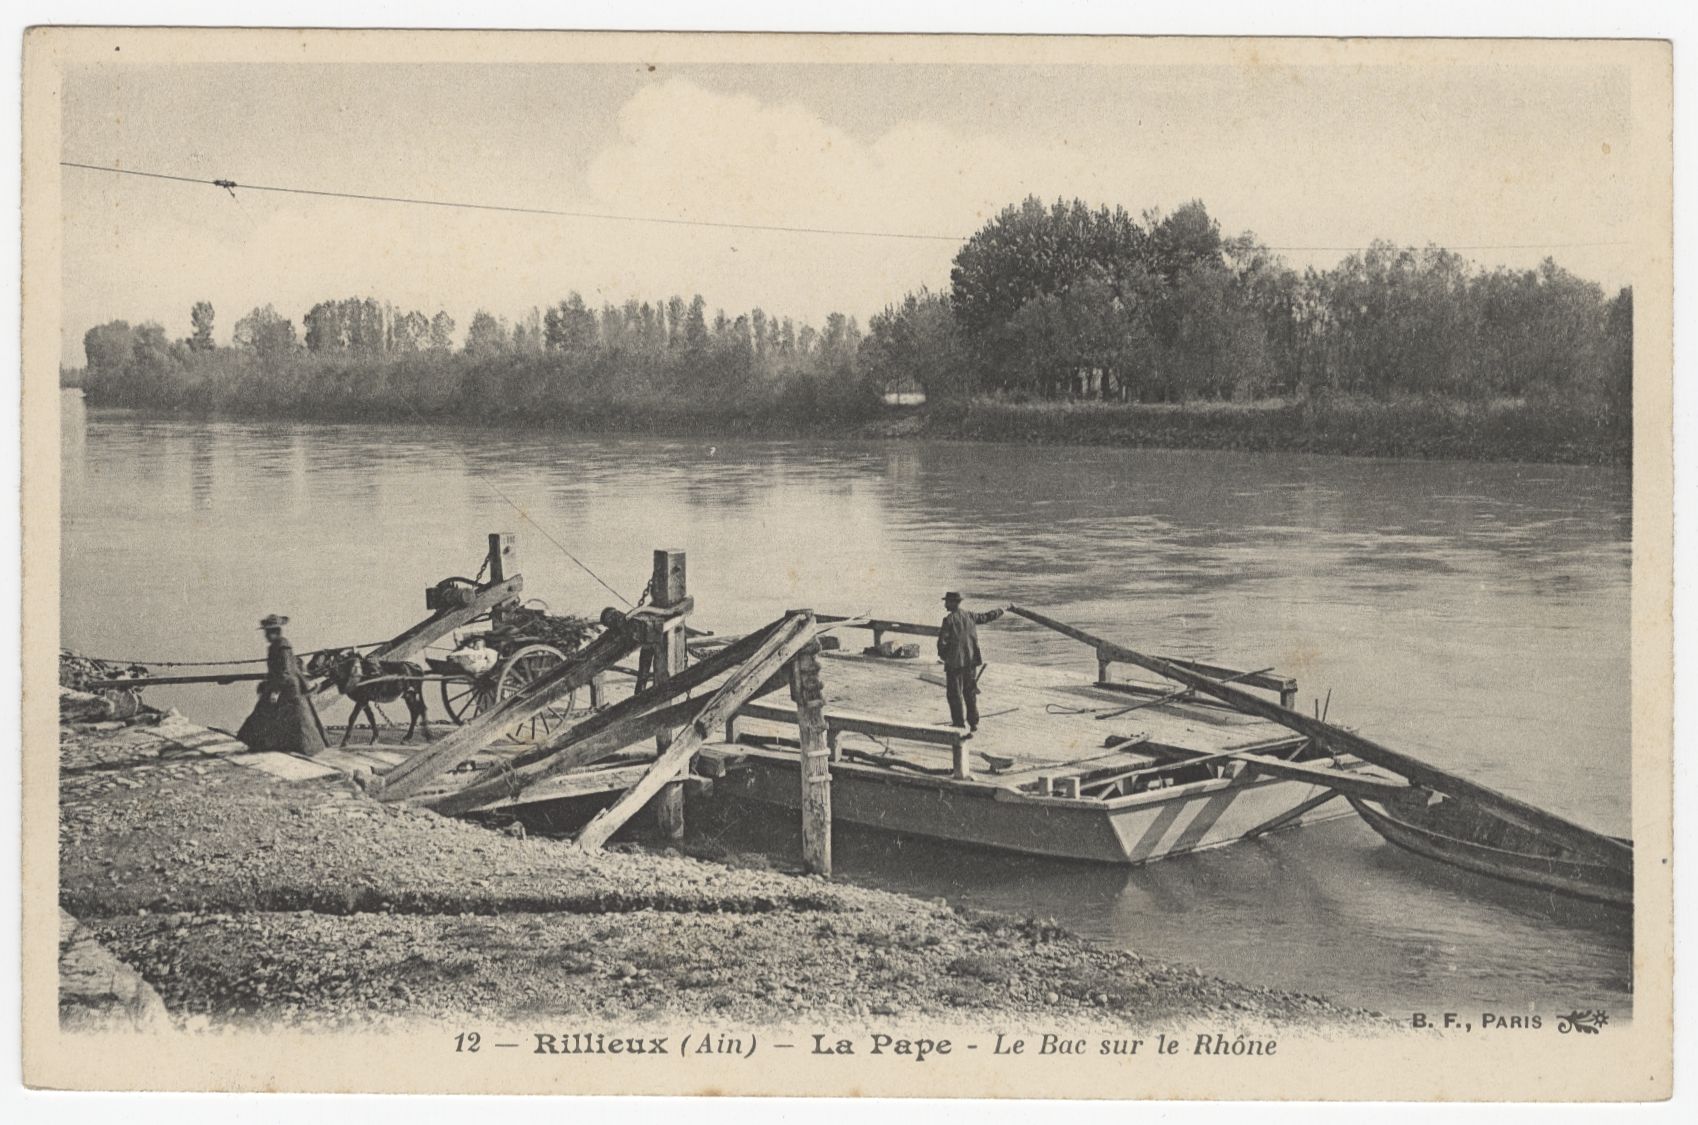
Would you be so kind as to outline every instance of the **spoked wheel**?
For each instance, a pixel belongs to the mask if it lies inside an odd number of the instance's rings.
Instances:
[[[543,644],[530,644],[517,649],[502,664],[495,694],[497,703],[521,692],[564,661],[566,655],[554,646]],[[550,705],[532,717],[517,724],[508,732],[510,739],[521,742],[541,742],[570,724],[577,694],[575,690],[552,701]]]
[[[462,725],[469,719],[492,707],[496,700],[496,678],[492,673],[474,678],[442,680],[440,687],[443,705],[452,720],[458,725]]]

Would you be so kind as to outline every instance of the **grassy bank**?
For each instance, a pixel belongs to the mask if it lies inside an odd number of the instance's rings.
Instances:
[[[1540,462],[1629,466],[1631,462],[1631,431],[1584,406],[1512,400],[1478,403],[1427,399],[1381,400],[1339,397],[1314,401],[1205,402],[1174,404],[1036,403],[975,402],[963,409],[930,411],[922,428],[927,435],[961,440],[1188,449],[1300,452],[1367,457]]]
[[[60,900],[88,931],[157,990],[178,1026],[262,1025],[343,1026],[457,1016],[507,1020],[595,1015],[639,1022],[699,1015],[766,1023],[807,1016],[847,1021],[896,1014],[958,1019],[1010,1014],[1136,1028],[1208,1020],[1280,1026],[1379,1022],[1313,997],[1245,986],[1092,945],[1045,922],[962,912],[942,903],[784,873],[705,862],[631,843],[588,857],[567,844],[374,802],[343,776],[287,781],[208,748],[221,740],[175,717],[158,726],[70,722],[61,727]]]

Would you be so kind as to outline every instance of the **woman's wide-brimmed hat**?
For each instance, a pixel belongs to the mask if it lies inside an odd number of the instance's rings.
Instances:
[[[281,628],[289,623],[289,618],[283,615],[271,614],[262,619],[258,627],[262,630],[276,628]]]

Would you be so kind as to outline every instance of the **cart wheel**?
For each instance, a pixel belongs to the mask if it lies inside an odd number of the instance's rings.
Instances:
[[[565,660],[565,654],[554,646],[543,644],[530,644],[517,649],[502,663],[494,700],[499,702],[519,693]],[[570,723],[577,693],[575,689],[534,716],[519,723],[508,732],[511,739],[521,742],[541,742]]]
[[[440,685],[442,702],[451,719],[458,725],[463,725],[469,719],[492,707],[497,695],[493,676],[486,675],[474,678],[443,680]]]

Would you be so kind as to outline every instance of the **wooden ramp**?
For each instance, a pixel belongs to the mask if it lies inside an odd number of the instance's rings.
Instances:
[[[506,799],[495,799],[483,806],[486,811],[577,797],[615,794],[631,786],[654,759],[654,753],[633,748],[615,758],[542,783]],[[405,724],[380,726],[378,743],[351,742],[347,747],[327,749],[310,760],[350,774],[360,770],[378,776],[429,748],[417,735],[410,744],[399,741],[405,730]],[[440,774],[418,792],[422,802],[463,789],[532,748],[534,744],[505,738],[491,744],[456,769]],[[439,737],[454,727],[434,725],[432,733]],[[581,719],[592,712],[577,713]]]

